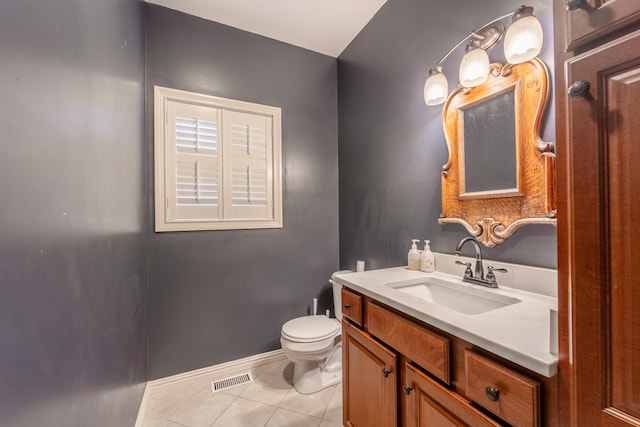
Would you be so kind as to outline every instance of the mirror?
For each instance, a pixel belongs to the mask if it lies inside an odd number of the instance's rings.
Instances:
[[[541,60],[535,58],[530,61],[515,65],[492,64],[488,82],[471,89],[459,87],[450,94],[443,108],[443,123],[449,156],[442,173],[442,211],[439,224],[455,223],[463,225],[477,240],[490,247],[502,242],[524,224],[556,224],[554,144],[540,140],[541,120],[549,97],[548,70]]]
[[[479,193],[513,191],[518,189],[517,164],[517,150],[515,130],[515,115],[514,90],[511,88],[505,92],[461,109],[462,115],[462,126],[464,133],[460,148],[461,170],[464,176],[461,196],[469,197]]]

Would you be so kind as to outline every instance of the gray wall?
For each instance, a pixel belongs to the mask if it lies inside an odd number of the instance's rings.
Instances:
[[[144,203],[143,142],[143,10],[137,0],[44,0],[36,1],[3,1],[0,7],[0,180],[0,414],[1,426],[133,426],[142,394],[146,367],[144,321],[146,207]]]
[[[329,294],[327,280],[338,267],[337,80],[335,59],[154,5],[147,5],[146,54],[147,99],[146,110],[148,180],[153,176],[152,128],[153,84],[281,107],[283,124],[284,229],[163,233],[152,233],[153,221],[150,216],[149,289],[149,373],[152,379],[278,349],[281,326],[287,320],[307,313],[313,297]],[[152,213],[153,202],[150,190],[148,204]]]
[[[505,14],[521,5],[520,1],[490,0],[484,1],[462,0],[389,0],[338,59],[340,200],[340,262],[342,267],[354,269],[356,259],[364,259],[368,269],[405,265],[411,238],[431,239],[433,250],[452,254],[457,242],[468,234],[461,225],[438,225],[437,220],[441,212],[441,170],[448,157],[441,122],[442,106],[428,107],[423,102],[423,86],[429,69],[465,35],[497,17]],[[485,258],[548,267],[556,267],[556,229],[551,226],[524,226],[503,244],[491,249],[483,249]],[[545,31],[545,43],[540,56],[553,71],[552,1],[532,0],[528,4],[533,5]],[[443,65],[451,90],[458,83],[457,70],[464,49],[460,47]],[[553,105],[549,106],[543,129],[543,139],[553,142],[555,131]],[[491,60],[505,62],[501,42],[489,52]]]

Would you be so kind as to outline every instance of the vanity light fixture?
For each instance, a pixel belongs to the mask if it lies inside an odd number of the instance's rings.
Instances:
[[[424,90],[425,103],[430,106],[442,104],[448,96],[448,83],[441,66],[442,62],[456,49],[468,40],[470,40],[459,67],[459,77],[461,86],[471,88],[483,84],[487,80],[490,70],[490,64],[486,50],[494,46],[505,35],[504,48],[505,56],[508,63],[516,64],[528,61],[539,54],[542,46],[543,36],[542,26],[533,13],[533,7],[523,5],[514,11],[493,20],[476,30],[471,32],[446,53],[429,71],[429,75],[425,83]],[[505,34],[505,27],[500,21],[512,16],[512,22]]]

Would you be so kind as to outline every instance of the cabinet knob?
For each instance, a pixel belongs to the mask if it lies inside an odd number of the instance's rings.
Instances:
[[[586,0],[568,0],[566,4],[566,9],[570,11],[572,11],[578,9],[582,7],[586,4]]]
[[[345,310],[349,310],[351,307],[351,305],[349,304],[344,304],[344,306],[343,306]]]
[[[412,387],[407,385],[403,385],[403,390],[406,395],[410,395],[410,394],[413,389]]]
[[[392,371],[386,368],[383,368],[382,372],[384,377],[388,377],[391,372]]]
[[[486,396],[492,401],[496,401],[499,399],[500,391],[497,387],[493,387],[489,386],[485,389]]]
[[[571,85],[568,90],[568,96],[575,99],[585,97],[589,92],[591,86],[589,82],[585,80],[578,80]]]

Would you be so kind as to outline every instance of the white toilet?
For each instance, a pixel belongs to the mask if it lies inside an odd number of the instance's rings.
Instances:
[[[310,394],[339,383],[342,379],[341,306],[341,286],[332,280],[334,307],[336,318],[330,318],[324,315],[317,315],[300,317],[290,320],[283,325],[281,333],[281,345],[286,357],[294,363],[293,376],[293,385],[298,392],[304,394]]]

